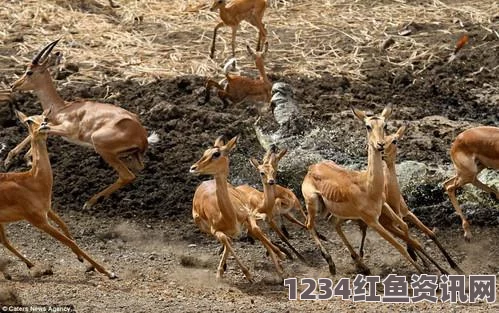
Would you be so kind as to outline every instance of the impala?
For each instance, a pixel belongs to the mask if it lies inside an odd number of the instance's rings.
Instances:
[[[335,265],[331,257],[320,241],[314,227],[316,215],[321,212],[325,215],[329,215],[335,223],[335,228],[338,234],[348,249],[357,266],[365,272],[369,272],[359,256],[354,250],[341,229],[343,222],[348,219],[360,219],[390,243],[421,273],[422,269],[410,256],[401,244],[397,242],[390,232],[381,225],[378,219],[383,211],[400,227],[402,232],[407,233],[408,229],[406,224],[394,213],[384,201],[383,195],[384,183],[384,178],[382,160],[382,152],[386,145],[385,135],[386,121],[392,113],[391,108],[385,108],[380,116],[368,117],[365,112],[356,109],[352,109],[355,116],[363,122],[367,130],[368,154],[368,165],[367,170],[362,172],[345,169],[331,161],[326,161],[310,166],[302,184],[302,191],[308,212],[307,227],[329,266],[329,271],[334,275],[336,271]]]
[[[248,185],[237,186],[236,189],[247,195],[251,211],[252,211],[255,216],[266,221],[269,225],[277,234],[282,241],[297,255],[299,259],[305,262],[304,258],[290,243],[287,237],[278,226],[275,221],[275,217],[280,213],[275,209],[276,201],[276,197],[275,188],[276,184],[277,164],[287,151],[285,149],[278,152],[278,153],[271,148],[266,152],[261,165],[256,158],[250,158],[250,162],[255,168],[259,172],[263,186],[263,192],[260,191]]]
[[[229,100],[233,103],[238,103],[244,100],[260,101],[267,104],[270,103],[272,84],[266,75],[264,64],[264,59],[268,49],[268,43],[266,43],[263,52],[255,52],[247,45],[247,50],[249,54],[254,60],[260,76],[257,80],[249,77],[232,74],[229,73],[229,63],[233,64],[233,58],[224,67],[226,79],[226,85],[223,87],[215,81],[210,79],[206,81],[206,95],[205,102],[208,102],[210,98],[210,90],[212,87],[216,87],[218,91],[218,95],[226,105],[228,104],[227,100]]]
[[[143,159],[148,145],[159,141],[157,134],[153,133],[149,136],[136,115],[120,107],[109,104],[83,100],[65,102],[58,94],[51,78],[48,68],[56,63],[61,58],[59,53],[51,54],[52,50],[58,42],[58,39],[46,46],[33,58],[26,71],[11,87],[13,91],[17,90],[24,91],[33,91],[37,96],[44,111],[52,106],[52,113],[47,117],[51,125],[50,134],[62,136],[66,140],[86,147],[93,148],[119,175],[118,181],[94,195],[85,203],[84,208],[89,208],[101,198],[108,196],[112,193],[135,180],[136,176],[133,172],[137,172],[144,168]],[[28,137],[14,149],[9,154],[5,162],[7,166],[14,155],[30,142]]]
[[[493,194],[499,201],[499,190],[488,186],[480,181],[477,176],[484,168],[493,169],[499,169],[499,127],[485,126],[481,126],[466,130],[458,135],[452,144],[450,154],[456,173],[453,177],[444,182],[444,187],[450,199],[452,204],[462,221],[462,226],[464,230],[464,236],[467,241],[471,240],[472,236],[469,223],[465,217],[459,204],[456,197],[456,190],[466,184],[470,183],[488,193]]]
[[[51,208],[51,203],[53,179],[52,171],[46,145],[47,135],[50,131],[50,127],[45,121],[46,115],[27,117],[22,112],[17,112],[19,119],[28,127],[32,151],[32,169],[26,172],[0,174],[0,242],[9,250],[18,257],[30,268],[34,265],[11,245],[5,234],[4,224],[25,220],[70,248],[78,257],[80,261],[87,260],[95,269],[111,278],[116,278],[115,274],[108,271],[84,252],[74,241],[64,223]],[[62,233],[47,222],[50,217],[62,228]]]
[[[402,126],[393,134],[386,137],[386,146],[384,150],[383,157],[384,162],[385,200],[392,210],[396,214],[404,220],[408,220],[435,242],[437,246],[441,251],[452,268],[461,274],[465,274],[463,272],[453,260],[437,239],[435,234],[418,219],[409,209],[401,193],[395,166],[396,162],[397,148],[399,140],[403,137],[406,127]],[[397,228],[393,226],[394,221],[383,211],[379,219],[380,223],[394,235],[402,239],[408,244],[407,249],[414,261],[417,258],[413,251],[421,253],[427,258],[444,274],[447,272],[430,256],[426,252],[417,240],[406,235]],[[362,258],[364,243],[366,236],[367,225],[361,222],[362,238],[359,253]]]
[[[256,50],[259,51],[262,44],[266,41],[267,33],[265,25],[262,21],[265,10],[267,5],[266,0],[233,0],[228,5],[226,0],[214,0],[210,10],[213,11],[219,10],[221,21],[215,26],[211,48],[210,57],[213,59],[215,51],[215,43],[218,29],[223,26],[229,26],[232,30],[231,44],[232,50],[232,55],[235,56],[235,41],[237,29],[241,21],[245,20],[252,25],[256,27],[259,31]]]
[[[226,182],[229,171],[229,154],[236,147],[237,136],[225,143],[220,136],[215,142],[213,147],[206,150],[200,160],[191,166],[190,172],[197,175],[213,175],[214,179],[202,183],[197,188],[194,195],[192,212],[194,221],[201,231],[212,235],[225,247],[217,271],[217,279],[222,278],[229,253],[232,255],[248,280],[253,281],[252,275],[232,249],[231,238],[239,236],[243,228],[247,228],[249,235],[262,243],[267,250],[281,279],[284,272],[279,261],[285,259],[285,254],[268,239],[258,226],[255,219],[250,212],[247,195]]]

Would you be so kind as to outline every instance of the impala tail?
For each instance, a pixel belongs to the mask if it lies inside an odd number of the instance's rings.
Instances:
[[[147,138],[148,143],[152,145],[157,143],[161,140],[160,139],[159,135],[155,132],[153,131]]]
[[[236,58],[230,58],[226,63],[223,68],[224,73],[227,74],[231,71],[235,71],[237,66],[237,62]]]

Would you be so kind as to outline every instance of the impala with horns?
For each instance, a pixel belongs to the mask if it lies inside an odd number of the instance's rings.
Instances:
[[[243,228],[247,229],[249,235],[258,240],[263,244],[272,260],[280,277],[284,276],[280,260],[285,259],[285,254],[269,240],[259,227],[249,208],[248,198],[246,194],[234,188],[231,184],[227,183],[227,179],[229,172],[229,154],[236,147],[237,137],[232,138],[226,144],[220,136],[215,142],[212,148],[207,149],[199,160],[191,166],[190,172],[197,175],[212,175],[215,179],[204,182],[197,187],[192,201],[192,212],[194,221],[201,231],[213,235],[224,247],[217,272],[217,280],[223,276],[226,265],[226,261],[230,252],[248,280],[253,282],[253,278],[248,269],[234,252],[231,242],[231,238],[239,236]]]
[[[225,88],[215,81],[210,79],[206,81],[206,95],[205,102],[209,102],[211,88],[216,87],[218,91],[218,95],[226,105],[228,104],[227,100],[229,100],[233,103],[238,103],[244,100],[248,100],[262,102],[266,104],[270,104],[272,84],[265,71],[264,60],[266,54],[268,50],[268,43],[266,43],[263,52],[255,52],[247,45],[248,54],[253,58],[257,69],[258,69],[260,77],[255,79],[248,77],[229,73],[229,63],[234,64],[235,60],[232,59],[224,66],[226,83]]]
[[[367,273],[369,269],[364,265],[360,257],[354,250],[343,232],[341,227],[344,221],[350,219],[360,219],[391,244],[421,273],[422,269],[410,256],[404,248],[378,220],[382,212],[386,213],[395,223],[403,233],[408,234],[408,226],[391,209],[385,202],[384,195],[384,177],[382,159],[382,153],[386,146],[385,134],[386,120],[390,117],[392,110],[388,107],[378,116],[369,116],[363,111],[352,108],[354,115],[364,123],[367,131],[368,153],[368,163],[366,171],[355,171],[344,168],[331,161],[326,161],[310,166],[302,184],[302,191],[308,212],[307,227],[329,266],[329,271],[334,275],[336,271],[335,265],[330,255],[320,241],[314,227],[317,214],[322,212],[324,216],[328,215],[334,221],[336,231],[349,251],[358,268]]]
[[[216,37],[218,29],[223,26],[229,26],[232,30],[231,44],[232,50],[232,56],[235,56],[235,41],[237,30],[241,21],[245,20],[249,23],[257,28],[259,30],[256,50],[259,51],[262,44],[266,41],[267,31],[265,25],[262,21],[267,4],[266,0],[233,0],[228,5],[226,0],[214,0],[210,10],[213,11],[219,10],[221,22],[218,23],[215,27],[211,47],[210,58],[214,59]]]
[[[91,265],[91,269],[95,269],[111,278],[116,278],[115,274],[108,271],[83,251],[75,242],[64,223],[51,208],[53,176],[46,143],[50,127],[46,121],[46,111],[43,115],[27,117],[20,112],[16,112],[20,120],[27,126],[29,131],[33,162],[31,170],[19,173],[6,173],[0,174],[0,242],[9,250],[24,262],[30,269],[34,264],[25,257],[12,246],[5,233],[4,224],[25,220],[37,228],[51,236],[70,248],[82,263],[85,258]],[[48,223],[48,218],[52,219],[61,228],[62,232]]]
[[[47,117],[51,124],[50,134],[58,135],[69,141],[79,145],[92,148],[118,173],[119,177],[116,182],[94,195],[85,203],[84,208],[88,208],[95,204],[100,198],[106,197],[117,190],[130,183],[136,178],[136,173],[143,169],[144,165],[143,161],[148,145],[159,141],[158,135],[154,132],[148,137],[147,132],[136,115],[120,107],[111,104],[82,100],[67,102],[62,99],[57,92],[49,72],[49,67],[57,64],[61,56],[59,52],[51,54],[52,50],[60,40],[56,40],[46,46],[33,58],[26,71],[11,87],[13,91],[33,91],[39,99],[44,110],[52,106],[52,113]],[[5,162],[7,166],[14,155],[20,151],[24,145],[28,144],[30,139],[26,138],[22,143],[11,152]]]
[[[465,240],[470,241],[472,236],[469,224],[456,198],[456,190],[461,187],[469,183],[482,190],[493,195],[499,201],[499,191],[496,189],[485,184],[478,179],[477,175],[485,168],[499,170],[499,127],[485,126],[481,126],[466,130],[458,135],[452,144],[450,154],[456,173],[453,177],[444,182],[444,187],[450,199],[452,204],[462,221],[462,226],[464,230],[464,234]]]

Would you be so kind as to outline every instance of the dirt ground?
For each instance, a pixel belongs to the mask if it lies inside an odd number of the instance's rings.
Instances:
[[[324,302],[288,301],[286,289],[277,281],[271,263],[260,245],[236,241],[235,249],[257,277],[255,285],[247,283],[232,259],[223,282],[215,282],[218,242],[198,231],[192,221],[191,202],[195,188],[204,178],[189,176],[188,169],[218,135],[240,135],[239,146],[231,158],[231,181],[257,184],[259,179],[247,161],[248,157],[264,154],[252,128],[259,111],[253,104],[243,103],[226,107],[215,97],[205,104],[203,82],[207,76],[215,76],[229,51],[220,47],[218,65],[199,57],[196,62],[208,64],[209,74],[192,73],[180,67],[185,61],[175,62],[177,75],[156,72],[152,60],[147,74],[131,77],[130,70],[109,47],[81,39],[71,28],[61,29],[56,18],[43,21],[43,14],[33,15],[33,24],[46,30],[46,40],[36,39],[39,28],[29,26],[20,17],[32,11],[36,2],[28,1],[18,15],[13,13],[14,1],[0,10],[9,26],[0,36],[0,85],[8,86],[24,69],[23,62],[32,56],[41,44],[62,36],[59,50],[70,52],[57,76],[57,86],[64,99],[87,98],[119,105],[138,114],[148,130],[158,132],[162,142],[150,147],[146,155],[146,166],[136,181],[89,210],[83,211],[82,206],[89,197],[116,179],[112,171],[93,151],[50,137],[48,147],[54,172],[54,208],[68,224],[83,248],[119,275],[119,280],[111,281],[95,273],[84,274],[85,269],[67,249],[24,223],[6,226],[9,238],[28,257],[41,266],[52,266],[54,275],[38,277],[4,249],[0,257],[13,280],[0,280],[0,289],[11,290],[23,304],[72,304],[80,312],[197,312],[202,311],[225,312],[244,310],[251,312],[355,311],[477,312],[498,311],[497,304],[456,305],[444,304],[419,304],[403,305],[355,303],[336,299]],[[408,134],[400,144],[400,160],[415,160],[429,164],[449,165],[448,149],[455,135],[470,125],[499,125],[499,82],[499,19],[497,2],[458,1],[454,11],[450,1],[422,1],[407,4],[412,10],[405,22],[412,22],[410,37],[395,35],[404,26],[391,23],[383,32],[393,35],[397,43],[385,52],[376,47],[385,38],[378,28],[367,34],[361,26],[354,37],[349,29],[336,29],[334,48],[349,54],[338,56],[347,70],[326,60],[335,58],[334,54],[317,56],[321,51],[314,51],[315,60],[280,58],[279,52],[295,46],[299,32],[293,25],[278,22],[282,17],[295,16],[302,30],[313,34],[314,26],[306,24],[306,11],[294,1],[273,1],[278,5],[268,9],[269,21],[276,22],[271,39],[271,53],[267,68],[271,81],[283,81],[292,85],[306,123],[296,131],[307,132],[313,125],[335,130],[335,137],[327,142],[318,142],[315,148],[340,164],[365,163],[364,130],[347,112],[350,106],[376,111],[389,104],[395,109],[389,130],[408,122],[418,135]],[[475,209],[472,221],[474,240],[468,245],[463,239],[459,221],[442,190],[436,192],[439,206],[421,210],[428,203],[410,203],[426,224],[439,228],[439,238],[467,274],[499,274],[499,205]],[[79,6],[72,1],[74,12],[57,1],[49,1],[41,7],[46,15],[63,18],[73,14],[76,20],[82,13],[111,20],[124,19],[115,26],[133,38],[156,31],[158,20],[149,23],[147,14],[138,26],[129,20],[134,1],[121,1],[122,7],[111,11],[95,6]],[[12,109],[17,108],[28,114],[39,114],[40,106],[34,95],[17,93],[0,106],[0,142],[7,146],[0,159],[27,134],[16,120]],[[368,234],[366,263],[375,275],[397,274],[411,276],[413,269],[393,248],[373,233]],[[326,264],[308,234],[291,226],[292,243],[309,259],[310,264],[288,261],[283,264],[289,277],[330,277]],[[201,53],[207,57],[213,21],[206,35],[198,41],[197,24],[207,11],[203,9],[195,16],[188,16],[185,23],[194,25],[191,31],[172,30],[153,39],[179,48],[179,41],[187,50],[203,46]],[[333,279],[355,276],[355,270],[347,251],[329,225],[320,222],[319,230],[333,241],[327,246],[337,264],[338,273]],[[363,6],[378,17],[381,7],[394,8],[393,19],[400,19],[401,1],[357,1],[354,6]],[[324,23],[333,16],[338,19],[354,9],[343,2],[318,1],[335,13],[324,13]],[[106,50],[106,60],[97,66],[82,58],[89,53],[86,45],[77,45],[79,38],[94,50]],[[440,21],[417,19],[417,12],[433,12],[437,7],[455,12]],[[456,41],[465,32],[471,39],[453,61],[447,62]],[[346,225],[346,233],[356,247],[360,238],[356,225]],[[309,37],[313,45],[331,46],[318,34]],[[429,252],[444,262],[434,245],[421,238]],[[10,171],[25,170],[21,157],[14,161]],[[291,187],[299,194],[299,186],[282,176],[280,183]],[[244,26],[239,36],[253,39],[253,29]],[[404,50],[411,40],[417,53]],[[456,122],[456,128],[448,127],[448,121]],[[229,31],[220,33],[228,41]],[[361,41],[362,34],[373,41]],[[350,68],[349,60],[359,66]],[[243,39],[238,39],[238,47],[242,47]],[[427,116],[437,117],[428,123]],[[437,273],[432,266],[427,272]]]

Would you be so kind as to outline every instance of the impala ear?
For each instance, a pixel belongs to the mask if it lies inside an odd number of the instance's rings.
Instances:
[[[28,118],[25,114],[20,111],[16,110],[15,109],[15,113],[18,118],[22,123],[26,123],[26,122]]]
[[[282,149],[277,155],[276,157],[277,161],[280,161],[285,154],[287,153],[287,149]]]
[[[392,112],[392,108],[389,106],[388,106],[382,111],[381,116],[382,117],[386,120],[387,119],[391,116]]]
[[[354,116],[356,116],[359,120],[364,121],[367,116],[366,115],[364,111],[356,109],[357,108],[351,107],[352,113],[353,111]]]
[[[215,141],[214,143],[214,147],[216,147],[220,148],[224,146],[224,138],[223,136],[219,136]]]
[[[398,129],[396,133],[398,137],[398,139],[402,138],[404,135],[407,128],[407,127],[408,126],[404,125],[402,126]]]
[[[229,154],[236,146],[237,140],[238,140],[238,136],[236,136],[229,140],[222,148],[221,146],[221,150],[223,150],[225,154]]]
[[[44,110],[43,114],[42,112],[43,117],[45,117],[45,118],[49,116],[51,114],[53,107],[53,103],[48,109]]]
[[[253,157],[249,159],[250,162],[257,170],[259,166],[258,160],[257,162],[256,158]]]

